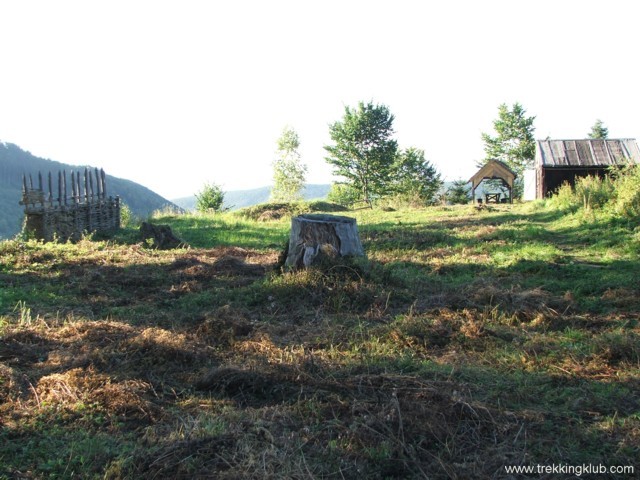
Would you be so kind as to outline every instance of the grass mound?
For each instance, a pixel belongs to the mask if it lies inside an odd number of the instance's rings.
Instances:
[[[323,212],[338,212],[349,210],[344,206],[324,201],[310,201],[308,202],[274,203],[266,203],[241,209],[232,214],[248,219],[259,221],[271,221],[294,216],[306,213]]]

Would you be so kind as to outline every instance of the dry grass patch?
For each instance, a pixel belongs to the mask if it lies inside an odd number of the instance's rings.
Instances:
[[[117,415],[124,415],[135,418],[140,417],[146,417],[152,420],[159,413],[159,409],[143,397],[152,395],[152,388],[149,383],[138,380],[124,380],[119,382],[115,381],[108,375],[96,372],[93,368],[84,369],[80,368],[75,368],[62,373],[53,374],[42,377],[34,390],[34,399],[39,407],[44,405],[57,407],[64,406],[71,407],[81,405],[98,405],[106,412]]]

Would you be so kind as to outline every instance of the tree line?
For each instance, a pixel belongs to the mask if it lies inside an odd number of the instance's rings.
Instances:
[[[426,159],[424,150],[414,147],[400,148],[393,129],[394,116],[386,105],[360,102],[354,107],[346,106],[342,118],[328,127],[332,144],[323,146],[327,154],[325,159],[339,180],[333,184],[329,196],[330,201],[347,205],[362,203],[369,206],[379,199],[390,198],[415,205],[426,206],[442,201],[450,203],[467,203],[470,199],[468,181],[461,179],[454,181],[444,193],[442,177],[433,164]],[[493,123],[494,132],[481,134],[484,145],[484,158],[476,163],[479,168],[491,160],[500,160],[517,174],[513,195],[520,199],[523,191],[523,171],[533,166],[535,155],[534,116],[528,116],[522,105],[516,102],[511,107],[502,103],[498,108],[498,117]],[[308,168],[299,154],[300,140],[295,130],[287,125],[277,141],[276,157],[273,163],[273,185],[270,199],[275,202],[290,202],[301,200]],[[215,184],[207,184],[196,198],[196,208],[200,211],[219,211],[225,198],[221,187]],[[609,132],[601,120],[597,120],[588,136],[592,138],[607,138]]]

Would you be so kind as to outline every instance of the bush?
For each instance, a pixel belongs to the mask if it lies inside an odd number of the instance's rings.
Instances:
[[[215,184],[205,184],[201,192],[196,195],[196,210],[201,213],[216,212],[221,211],[224,200],[224,193],[221,188],[221,187]]]
[[[124,228],[128,226],[132,223],[133,219],[133,215],[131,210],[129,206],[125,202],[121,200],[120,203],[120,227]]]
[[[548,201],[548,205],[556,208],[560,210],[568,210],[575,211],[581,206],[580,201],[573,188],[569,183],[565,182],[558,189],[551,197]]]
[[[350,185],[337,183],[333,183],[327,197],[327,201],[344,206],[349,206],[357,201],[361,200],[361,192]]]
[[[588,176],[576,179],[575,189],[575,193],[582,202],[582,205],[585,210],[599,209],[605,206],[611,199],[615,197],[615,188],[614,184],[608,175],[603,178],[595,176]]]
[[[564,210],[576,211],[582,209],[586,212],[594,210],[606,210],[618,215],[630,218],[640,217],[640,165],[635,165],[612,171],[610,175],[603,177],[589,176],[576,179],[574,187],[565,182],[548,201],[547,205]]]
[[[624,169],[615,177],[614,182],[616,193],[614,208],[617,213],[629,218],[640,217],[640,165],[635,165]]]

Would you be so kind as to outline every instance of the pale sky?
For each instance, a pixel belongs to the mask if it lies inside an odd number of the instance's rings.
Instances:
[[[597,118],[603,121],[613,139],[640,137],[640,100],[638,74],[640,3],[636,0],[581,1],[567,0],[454,0],[320,1],[248,0],[242,1],[152,0],[66,1],[0,0],[0,141],[14,143],[37,156],[72,164],[102,167],[109,174],[139,182],[169,199],[195,194],[208,181],[230,190],[270,185],[277,138],[287,124],[299,133],[302,159],[309,165],[309,183],[330,183],[332,177],[323,146],[330,143],[328,125],[342,118],[345,106],[355,106],[359,100],[387,105],[395,117],[394,127],[400,147],[419,147],[446,179],[470,178],[483,155],[482,132],[490,133],[500,104],[518,102],[535,118],[536,138],[585,138]]]

